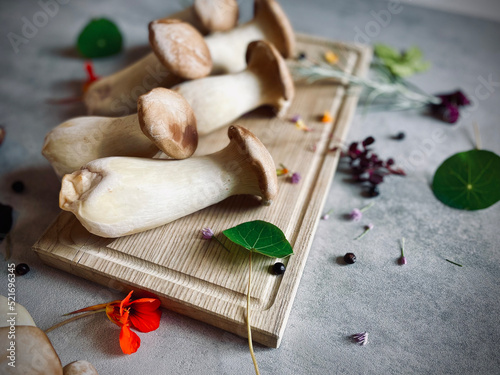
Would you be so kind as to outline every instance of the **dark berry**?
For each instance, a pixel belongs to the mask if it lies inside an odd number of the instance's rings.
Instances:
[[[393,138],[393,139],[398,140],[403,140],[405,138],[405,134],[404,132],[400,132],[396,134]]]
[[[21,181],[15,181],[11,186],[13,191],[17,193],[21,193],[25,190],[25,186],[23,182]]]
[[[375,141],[376,140],[372,137],[371,136],[367,137],[365,140],[364,139],[362,143],[364,147],[368,146],[374,143]]]
[[[346,253],[343,258],[346,263],[349,264],[354,264],[356,261],[356,257],[354,253]]]
[[[280,262],[276,262],[272,267],[272,270],[273,274],[277,275],[281,275],[285,273],[286,268],[284,264]]]
[[[30,270],[30,269],[28,265],[24,263],[21,263],[16,266],[15,270],[17,274],[22,276],[23,275],[27,274]]]
[[[302,60],[307,58],[307,56],[305,52],[300,52],[297,57],[298,60]]]
[[[380,193],[379,189],[376,185],[372,185],[374,186],[371,186],[368,192],[368,195],[371,197],[375,197],[379,195]]]

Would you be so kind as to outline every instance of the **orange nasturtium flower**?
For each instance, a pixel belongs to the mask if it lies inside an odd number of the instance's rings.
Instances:
[[[156,298],[143,298],[131,301],[131,297],[133,290],[123,300],[119,300],[104,304],[95,305],[66,314],[70,315],[83,312],[92,311],[96,312],[101,311],[105,311],[110,320],[121,328],[119,339],[121,348],[124,354],[129,354],[135,353],[140,346],[140,337],[130,329],[132,328],[140,332],[150,332],[156,330],[159,326],[161,316],[160,301]]]

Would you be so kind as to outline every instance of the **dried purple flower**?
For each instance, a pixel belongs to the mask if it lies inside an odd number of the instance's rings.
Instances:
[[[365,345],[368,343],[368,332],[364,332],[352,335],[353,340],[360,345],[364,346]]]
[[[290,178],[290,182],[293,184],[298,184],[301,178],[301,175],[299,173],[295,172],[294,172]]]
[[[441,100],[441,104],[431,104],[431,110],[432,114],[439,119],[449,123],[454,123],[458,121],[460,114],[459,108],[465,106],[470,105],[471,101],[467,98],[463,92],[459,90],[447,94],[435,95]]]
[[[330,210],[322,216],[321,217],[322,220],[328,220],[330,216],[330,213],[334,212],[333,211],[333,209]]]
[[[349,216],[351,221],[359,221],[361,220],[363,215],[362,214],[361,210],[360,210],[356,208],[352,210]]]
[[[215,235],[212,229],[208,227],[201,229],[202,237],[203,239],[208,240],[214,239],[215,240],[227,251],[229,252],[230,251]]]
[[[361,220],[363,215],[362,213],[366,211],[371,208],[374,204],[373,202],[368,205],[360,209],[356,208],[353,209],[350,214],[349,217],[351,221],[356,221],[356,222]]]
[[[450,103],[455,105],[459,107],[469,105],[471,104],[471,102],[468,98],[461,90],[457,90],[457,91],[446,94],[435,95],[441,99],[442,103]]]
[[[406,265],[407,263],[407,261],[404,255],[404,248],[405,238],[403,237],[401,241],[401,257],[399,259],[398,263],[401,265]]]
[[[204,227],[201,231],[203,239],[208,240],[213,238],[214,237],[214,233],[211,228],[207,227],[205,229]]]

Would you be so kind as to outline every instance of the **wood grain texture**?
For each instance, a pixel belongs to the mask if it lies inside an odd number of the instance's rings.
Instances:
[[[339,158],[339,153],[327,151],[345,138],[359,98],[350,91],[348,96],[344,86],[332,82],[309,84],[296,82],[296,95],[288,115],[300,114],[312,132],[303,132],[287,119],[277,119],[265,108],[255,111],[236,122],[252,131],[268,148],[277,166],[282,162],[292,171],[301,173],[302,178],[299,184],[292,184],[284,177],[279,177],[279,195],[270,207],[261,206],[256,198],[249,196],[237,196],[164,226],[145,232],[116,239],[105,239],[89,234],[71,213],[63,212],[34,246],[34,250],[47,264],[118,290],[145,290],[157,295],[165,307],[245,337],[246,290],[248,277],[248,253],[231,244],[222,234],[223,230],[250,220],[266,220],[280,227],[292,244],[294,255],[283,260],[287,267],[285,274],[278,277],[271,274],[269,269],[277,260],[255,254],[252,258],[251,322],[254,341],[272,347],[279,347],[323,207]],[[372,54],[368,47],[349,45],[308,36],[298,35],[298,51],[304,51],[309,57],[320,59],[326,50],[334,50],[341,56],[339,64],[344,71],[363,76],[368,69]],[[228,141],[225,127],[200,139],[197,155],[209,154],[226,146]],[[211,227],[219,238],[231,251],[227,251],[215,242],[201,239],[200,230],[207,226]],[[329,110],[335,120],[328,124],[320,123],[319,118],[325,110]],[[204,199],[201,195],[192,199]]]

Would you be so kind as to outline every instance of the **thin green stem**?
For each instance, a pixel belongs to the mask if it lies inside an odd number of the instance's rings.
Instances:
[[[359,235],[358,236],[354,238],[354,240],[358,240],[365,236],[372,228],[368,226],[367,226],[364,232]]]
[[[360,212],[364,212],[370,209],[370,208],[376,203],[372,202],[371,203],[364,207],[360,209]]]
[[[212,238],[216,240],[226,251],[230,252],[230,251],[218,238],[214,235]]]
[[[452,261],[448,259],[445,259],[446,261],[460,267],[462,267],[464,266],[460,264]]]
[[[106,311],[105,309],[101,309],[101,310],[90,311],[70,318],[59,323],[51,327],[44,331],[46,334],[66,324],[79,319],[82,318],[98,313]]]
[[[401,241],[401,257],[404,257],[404,252],[405,238],[403,237]]]
[[[250,319],[250,304],[251,282],[252,260],[252,251],[249,251],[249,274],[248,278],[247,301],[247,314],[246,318],[247,322],[248,342],[250,352],[255,369],[256,375],[260,375],[260,374],[256,358],[254,353],[252,341],[252,337]]]

